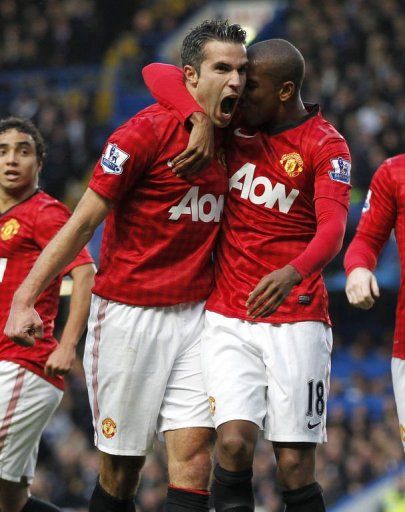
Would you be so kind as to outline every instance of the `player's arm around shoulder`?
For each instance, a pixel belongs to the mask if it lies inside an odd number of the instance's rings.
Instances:
[[[59,345],[49,357],[45,366],[45,373],[50,376],[63,375],[69,372],[74,362],[76,354],[76,347],[84,330],[87,320],[90,306],[91,290],[94,282],[95,268],[94,264],[87,263],[73,268],[70,272],[73,282],[73,287],[70,302],[69,314],[60,341]]]
[[[112,206],[112,202],[90,189],[87,189],[71,217],[44,249],[26,278],[16,292],[13,299],[9,316],[4,333],[18,344],[25,346],[33,346],[36,337],[41,337],[43,333],[42,322],[34,307],[35,302],[39,295],[48,285],[74,258],[90,239],[96,228],[106,216]]]

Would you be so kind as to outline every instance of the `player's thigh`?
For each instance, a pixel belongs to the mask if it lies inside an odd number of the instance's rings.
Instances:
[[[330,327],[321,322],[307,321],[289,324],[273,325],[257,324],[258,337],[261,331],[270,331],[270,342],[263,348],[265,355],[265,361],[268,372],[267,410],[265,437],[271,441],[315,443],[326,442],[326,410],[330,376],[330,364],[332,345],[332,336]]]
[[[177,307],[177,314],[178,330],[173,336],[171,344],[176,347],[175,359],[172,366],[160,412],[158,427],[158,432],[199,427],[213,428],[213,423],[210,414],[207,394],[203,382],[201,366],[201,334],[204,323],[204,303],[196,303]]]
[[[1,360],[0,365],[0,423],[2,427],[0,434],[0,478],[11,482],[22,483],[32,481],[34,474],[40,438],[45,427],[61,400],[63,393],[52,385],[37,375],[14,363]]]
[[[266,412],[266,393],[267,381],[266,370],[263,360],[261,350],[252,335],[251,328],[252,324],[238,319],[225,317],[221,315],[207,311],[204,330],[202,337],[202,364],[204,381],[209,397],[210,409],[216,428],[223,423],[235,420],[244,420],[252,422],[263,429],[263,422]]]
[[[392,375],[394,394],[396,403],[399,422],[401,439],[405,450],[405,360],[399,358],[393,357],[391,364]]]
[[[95,444],[102,451],[113,455],[134,456],[145,456],[151,448],[166,387],[176,355],[176,347],[171,341],[177,326],[173,324],[175,317],[171,308],[147,308],[135,307],[93,297],[92,305],[85,351],[84,364],[95,431]]]

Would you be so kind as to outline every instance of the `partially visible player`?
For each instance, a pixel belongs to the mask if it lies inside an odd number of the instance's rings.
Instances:
[[[373,272],[376,266],[380,251],[394,229],[398,246],[402,273],[405,267],[405,154],[401,154],[385,161],[377,170],[372,179],[356,234],[345,255],[344,265],[347,276],[346,287],[346,294],[349,301],[353,306],[366,310],[371,308],[380,294],[377,280]],[[402,274],[396,313],[396,322],[394,336],[392,364],[391,365],[394,391],[400,426],[401,439],[405,450],[405,282]]]
[[[217,452],[219,464],[215,467],[214,500],[216,511],[254,511],[254,503],[251,481],[253,456],[259,429],[264,429],[264,437],[273,442],[286,512],[321,512],[325,510],[322,492],[315,475],[315,443],[326,442],[326,414],[332,343],[327,294],[321,274],[322,269],[341,249],[348,209],[350,184],[350,155],[345,140],[322,116],[317,105],[304,105],[299,94],[304,74],[304,59],[300,52],[286,40],[273,39],[248,47],[249,62],[246,88],[241,110],[243,124],[234,124],[227,157],[230,190],[224,212],[224,221],[216,251],[215,288],[208,301],[202,345],[203,372],[215,425],[218,433]],[[194,109],[182,92],[177,73],[170,81],[170,66],[162,68],[167,89],[160,87],[152,91],[159,101],[175,100],[171,108],[181,107],[184,116]],[[147,78],[160,72],[155,66],[145,69]]]
[[[69,371],[75,357],[75,348],[84,329],[88,314],[94,274],[92,260],[86,249],[62,273],[69,273],[74,281],[68,318],[59,344],[53,336],[54,320],[57,313],[62,275],[54,279],[34,304],[43,319],[43,332],[38,334],[33,347],[20,347],[3,334],[13,295],[15,291],[28,274],[41,251],[67,220],[70,216],[67,208],[55,199],[38,189],[38,177],[45,156],[43,139],[31,121],[15,118],[0,119],[0,460],[0,512],[48,512],[60,509],[29,496],[29,486],[33,479],[39,443],[42,432],[60,401],[63,393],[63,375]]]
[[[89,186],[70,220],[44,251],[31,273],[16,293],[7,332],[17,340],[30,341],[30,331],[40,326],[32,303],[49,280],[63,268],[89,239],[99,223],[106,217],[99,269],[94,290],[84,362],[95,431],[95,443],[101,452],[101,472],[90,502],[90,512],[131,511],[140,472],[157,430],[165,433],[170,483],[165,511],[208,511],[208,486],[211,468],[210,444],[213,432],[207,399],[202,380],[200,356],[200,340],[204,317],[204,303],[213,286],[212,253],[219,230],[227,184],[226,170],[221,161],[215,158],[207,175],[180,179],[173,175],[169,162],[188,144],[189,126],[179,121],[179,116],[158,105],[152,105],[129,120],[111,135],[96,166]],[[238,26],[224,22],[206,21],[191,31],[183,42],[182,53],[185,85],[213,123],[220,128],[229,124],[245,84],[246,66],[245,32]]]

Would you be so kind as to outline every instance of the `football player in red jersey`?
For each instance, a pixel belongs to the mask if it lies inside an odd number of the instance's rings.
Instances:
[[[215,287],[208,301],[202,345],[203,374],[218,435],[217,454],[219,463],[214,470],[214,502],[217,511],[254,511],[254,503],[251,483],[253,455],[259,429],[263,429],[265,438],[273,442],[286,511],[319,512],[326,510],[321,489],[315,478],[315,451],[317,443],[326,441],[326,405],[328,392],[332,341],[326,289],[321,274],[322,269],[340,250],[345,229],[349,201],[350,155],[343,137],[321,116],[318,105],[304,105],[299,94],[304,74],[304,60],[300,52],[286,40],[274,39],[255,44],[248,48],[249,63],[246,88],[241,107],[242,119],[233,124],[227,158],[230,181],[222,228],[216,252]],[[144,75],[158,100],[178,109],[183,116],[198,109],[185,94],[175,67],[152,65],[144,70]],[[174,170],[182,168],[185,159],[188,165],[193,165],[193,147],[177,158]],[[164,78],[166,89],[156,77],[160,72]]]
[[[40,252],[67,220],[69,216],[67,208],[55,199],[38,189],[38,177],[45,155],[43,139],[31,121],[15,118],[0,119],[0,390],[0,510],[10,512],[43,512],[60,510],[52,505],[29,496],[29,486],[33,479],[39,443],[42,432],[60,401],[63,393],[63,375],[69,371],[75,357],[75,347],[84,329],[88,314],[94,274],[92,259],[85,249],[62,274],[71,273],[73,286],[69,315],[59,345],[53,335],[54,320],[57,313],[62,275],[55,278],[36,301],[35,306],[43,319],[43,332],[37,334],[34,347],[22,347],[17,345],[3,333],[14,292],[28,274]]]
[[[208,510],[208,485],[211,467],[210,443],[213,433],[207,398],[202,381],[200,357],[200,337],[203,324],[204,302],[211,291],[213,282],[212,253],[219,228],[227,186],[226,170],[221,161],[213,160],[208,174],[191,178],[178,178],[171,172],[170,161],[188,144],[189,130],[176,114],[156,104],[139,113],[114,132],[107,141],[88,188],[70,220],[43,253],[27,279],[16,294],[7,329],[9,335],[23,343],[30,342],[30,331],[39,329],[40,323],[33,307],[34,301],[49,280],[65,266],[89,239],[97,225],[106,217],[99,269],[95,281],[84,363],[95,430],[95,443],[101,452],[101,472],[90,502],[90,512],[134,511],[133,498],[145,456],[151,448],[155,431],[165,432],[170,482],[166,507],[167,512]],[[239,25],[213,21],[201,24],[185,38],[182,49],[185,85],[213,123],[220,128],[228,125],[245,84],[246,64],[245,33]]]
[[[356,234],[345,255],[344,265],[347,276],[346,289],[347,298],[353,306],[366,310],[372,308],[379,295],[379,288],[374,272],[380,251],[394,229],[399,252],[402,271],[405,266],[405,153],[384,161],[373,176]],[[399,418],[401,439],[405,448],[405,284],[402,278],[397,306],[393,348],[393,354],[391,366],[395,399]]]

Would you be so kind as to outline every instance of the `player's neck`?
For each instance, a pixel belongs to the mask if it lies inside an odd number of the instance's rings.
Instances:
[[[298,97],[290,102],[286,103],[280,114],[279,124],[283,124],[288,123],[300,121],[300,120],[308,115],[308,112],[305,107],[300,97]]]
[[[300,97],[297,98],[289,102],[282,105],[274,119],[274,120],[266,127],[272,131],[277,130],[277,129],[289,124],[298,122],[302,119],[308,116],[308,112],[305,107]]]
[[[0,214],[5,212],[14,206],[24,201],[32,195],[33,195],[37,188],[36,183],[35,185],[25,188],[21,190],[14,190],[12,191],[6,190],[0,187]]]

